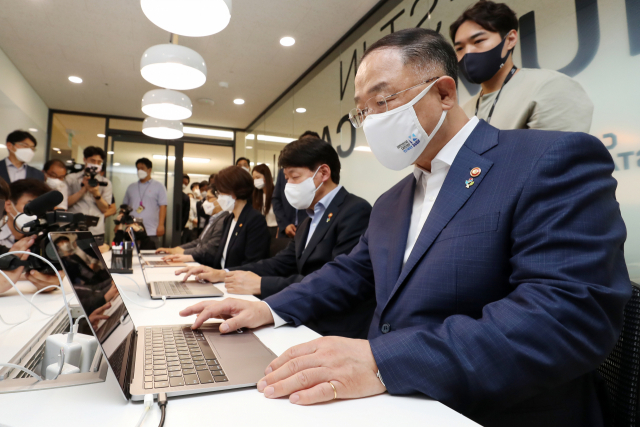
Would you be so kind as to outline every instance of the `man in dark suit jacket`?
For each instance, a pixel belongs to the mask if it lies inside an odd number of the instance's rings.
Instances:
[[[280,162],[291,178],[290,183],[295,185],[315,175],[315,194],[307,209],[308,217],[300,225],[293,241],[274,257],[253,263],[218,271],[208,279],[215,282],[224,280],[227,292],[234,294],[251,294],[265,298],[277,293],[294,283],[300,282],[307,275],[317,270],[340,255],[350,253],[368,227],[371,206],[367,201],[350,193],[340,185],[340,160],[332,146],[319,138],[308,137],[289,144],[281,151]],[[373,295],[352,311],[333,315],[318,316],[305,324],[322,335],[335,335],[353,338],[366,338],[375,305],[375,299]]]
[[[36,139],[29,133],[24,131],[16,130],[8,135],[6,139],[6,144],[9,154],[7,158],[0,162],[0,177],[9,183],[22,179],[36,179],[44,182],[45,178],[43,172],[27,164],[32,160],[37,143]]]
[[[632,292],[623,254],[626,231],[615,196],[614,163],[600,140],[585,134],[523,130],[501,131],[474,117],[470,121],[457,103],[455,51],[439,33],[419,28],[395,32],[370,45],[357,72],[355,125],[364,122],[365,136],[377,159],[385,166],[396,169],[415,162],[415,171],[380,197],[372,211],[369,228],[354,250],[263,302],[230,300],[200,304],[182,311],[185,316],[206,309],[193,326],[207,318],[234,314],[219,327],[223,332],[275,322],[299,325],[317,313],[345,311],[374,293],[378,303],[367,340],[324,338],[294,347],[272,362],[257,388],[271,399],[289,395],[292,403],[308,404],[340,398],[358,398],[385,392],[397,395],[420,393],[438,400],[487,427],[600,427],[606,425],[602,382],[595,370],[613,348],[621,329],[624,307]]]

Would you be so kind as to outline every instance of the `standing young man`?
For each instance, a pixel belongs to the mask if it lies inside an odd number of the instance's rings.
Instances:
[[[463,108],[468,117],[478,116],[499,129],[533,129],[589,132],[593,113],[593,104],[580,84],[564,74],[552,70],[516,68],[513,62],[513,52],[518,40],[518,20],[516,14],[505,4],[481,0],[465,11],[450,27],[450,36],[454,44],[461,73],[471,82],[481,85],[481,91],[464,104]]]
[[[3,160],[5,161],[0,161],[0,177],[9,183],[22,179],[29,178],[37,179],[41,181],[45,180],[44,174],[39,170],[28,165],[33,158],[36,149],[37,143],[36,139],[29,133],[24,131],[16,130],[8,135],[6,139],[6,146],[9,153],[8,157]]]
[[[90,216],[97,217],[98,221],[97,225],[89,228],[99,246],[104,243],[105,224],[104,226],[105,214],[111,205],[113,192],[111,182],[100,174],[106,159],[106,154],[101,147],[90,146],[84,149],[84,156],[85,170],[67,175],[65,181],[69,190],[69,194],[68,203],[70,212],[76,212],[85,214],[85,216]]]
[[[143,219],[143,224],[149,238],[155,243],[157,248],[161,246],[160,238],[165,235],[165,223],[167,207],[167,194],[164,185],[157,181],[151,179],[152,167],[152,162],[147,158],[141,158],[136,161],[136,165],[139,181],[130,185],[127,189],[122,203],[129,206],[133,209],[131,216]]]

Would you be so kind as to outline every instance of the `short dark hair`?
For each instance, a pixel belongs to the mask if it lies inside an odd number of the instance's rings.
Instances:
[[[51,159],[45,163],[43,167],[43,171],[48,171],[52,166],[56,165],[58,166],[66,169],[66,167],[65,163],[58,159]]]
[[[189,184],[190,182],[190,178],[187,174],[183,174],[183,179],[186,178],[188,182]]]
[[[254,182],[252,176],[240,167],[236,166],[229,166],[218,173],[216,180],[216,185],[218,192],[226,194],[233,194],[237,199],[244,200],[248,200],[252,196],[254,188]]]
[[[33,142],[35,146],[37,146],[37,142],[35,138],[28,132],[20,130],[12,131],[7,137],[5,142],[14,144],[18,142],[25,141],[23,140],[28,139]]]
[[[86,148],[85,148],[83,152],[83,154],[85,159],[95,156],[93,155],[98,155],[102,158],[104,163],[106,160],[106,155],[105,151],[101,148],[96,146],[90,146]]]
[[[403,58],[404,65],[412,65],[420,75],[420,78],[427,78],[425,74],[435,67],[441,68],[444,74],[453,78],[457,86],[458,74],[458,63],[456,53],[452,45],[440,34],[432,30],[420,28],[409,28],[386,35],[368,47],[362,58],[363,61],[372,51],[389,48],[396,48],[400,50]]]
[[[141,163],[149,169],[152,169],[152,163],[148,158],[144,157],[139,159],[138,159],[135,164],[136,167]]]
[[[6,181],[4,179],[0,178],[0,199],[1,199],[5,200],[3,201],[10,200],[10,188]],[[0,211],[2,211],[3,207],[0,207]]]
[[[241,157],[237,159],[235,165],[237,166],[240,161],[245,160],[249,166],[251,163],[249,159],[245,157]]]
[[[467,21],[473,21],[488,31],[497,32],[504,38],[511,30],[518,30],[518,19],[516,13],[504,3],[496,3],[492,1],[485,0],[481,0],[476,3],[465,10],[461,16],[454,22],[450,26],[450,36],[452,41],[455,42],[455,36],[460,26]]]
[[[26,194],[38,197],[52,190],[44,182],[37,179],[27,178],[28,179],[23,179],[12,182],[9,186],[10,190],[10,199],[15,205],[21,197]]]
[[[199,181],[199,186],[208,186],[209,182],[208,184],[208,181],[204,180],[200,182]]]
[[[279,159],[279,163],[282,168],[297,167],[305,167],[315,172],[322,164],[327,164],[331,171],[331,179],[335,184],[339,184],[341,164],[338,156],[335,150],[330,144],[319,138],[311,137],[306,137],[287,144],[281,152]]]
[[[317,132],[309,130],[308,130],[301,134],[298,139],[300,139],[311,136],[316,138],[321,139],[319,134]]]

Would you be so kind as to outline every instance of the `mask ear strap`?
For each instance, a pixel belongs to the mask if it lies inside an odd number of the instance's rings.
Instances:
[[[432,135],[427,135],[427,138],[430,140],[437,131],[439,130],[445,119],[447,114],[447,113],[446,109],[442,114],[440,119],[436,126],[433,130],[431,134]]]

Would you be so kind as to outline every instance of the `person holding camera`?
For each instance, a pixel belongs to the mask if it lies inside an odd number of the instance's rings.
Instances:
[[[17,228],[26,221],[20,218],[26,204],[51,190],[42,180],[30,178],[12,182],[7,188],[5,181],[0,182],[0,199],[4,199],[4,211],[6,215],[2,221],[3,225],[0,229],[0,253],[5,253],[13,251],[27,251],[35,243],[36,235],[26,236]],[[47,274],[34,270],[29,270],[23,273],[24,265],[13,270],[5,271],[12,281],[23,280],[29,280],[39,290],[51,285],[58,285],[59,281],[55,274]],[[5,292],[11,285],[5,279],[0,281],[0,292]],[[28,260],[28,255],[19,255],[20,260],[24,261]]]
[[[164,236],[165,232],[165,223],[167,207],[167,194],[164,185],[157,181],[151,178],[152,168],[152,162],[147,158],[141,158],[136,161],[136,165],[139,181],[130,185],[127,189],[123,201],[123,205],[127,205],[132,208],[131,216],[135,218],[142,218],[148,237],[156,244],[156,248],[160,246],[160,237]]]
[[[106,159],[106,154],[102,148],[91,146],[84,149],[84,159],[85,167],[83,171],[78,172],[67,175],[65,181],[69,190],[69,199],[68,197],[69,212],[74,212],[83,213],[87,216],[98,217],[98,224],[89,228],[99,246],[104,243],[104,235],[105,231],[104,222],[105,214],[109,209],[112,199],[113,190],[111,182],[106,178],[100,175],[103,166]]]

